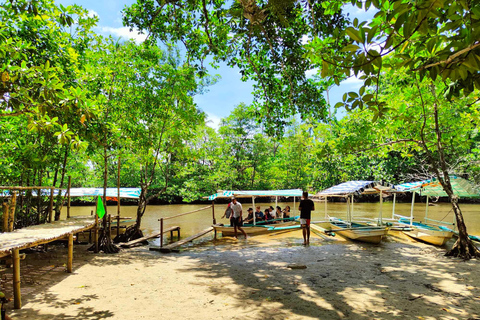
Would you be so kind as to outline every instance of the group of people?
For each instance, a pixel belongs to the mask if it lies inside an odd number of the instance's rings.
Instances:
[[[289,218],[290,216],[290,207],[286,206],[283,210],[278,205],[275,210],[272,205],[263,212],[261,211],[260,206],[256,206],[256,210],[254,213],[252,208],[247,209],[248,215],[244,220],[242,217],[242,205],[238,202],[236,198],[232,198],[232,202],[229,203],[222,218],[230,218],[230,226],[234,227],[235,239],[237,234],[237,229],[243,234],[246,240],[247,236],[242,227],[244,223],[249,223],[265,221],[278,222],[282,222],[282,219]],[[312,200],[308,199],[308,192],[303,192],[302,200],[299,205],[300,217],[300,222],[303,231],[304,245],[308,245],[310,237],[310,227],[311,211],[314,210],[314,204]]]
[[[243,221],[244,223],[253,224],[255,220],[255,222],[269,221],[272,222],[281,222],[281,219],[288,218],[290,217],[290,208],[291,207],[287,206],[282,210],[280,206],[277,206],[275,210],[273,206],[271,206],[263,211],[265,212],[261,212],[260,206],[256,206],[256,210],[254,213],[252,208],[247,209],[248,215]]]

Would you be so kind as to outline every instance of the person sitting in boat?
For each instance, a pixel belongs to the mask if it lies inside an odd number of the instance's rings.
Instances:
[[[283,218],[290,218],[290,207],[288,205],[284,208],[283,213]]]
[[[263,221],[265,220],[264,213],[261,211],[260,206],[256,206],[256,211],[255,213],[256,217],[256,221]]]
[[[254,209],[250,208],[246,211],[248,212],[248,216],[244,219],[243,223],[253,224],[254,221],[253,210]]]
[[[273,221],[271,221],[275,218],[274,217],[270,211],[270,209],[269,208],[265,209],[265,221],[267,221],[267,223],[273,223]]]
[[[281,219],[282,217],[282,211],[280,206],[277,206],[276,208],[275,215],[275,219]],[[280,220],[275,221],[278,223],[279,223],[282,221]]]

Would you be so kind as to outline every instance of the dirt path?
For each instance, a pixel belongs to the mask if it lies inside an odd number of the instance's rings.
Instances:
[[[480,319],[480,261],[476,260],[465,262],[443,256],[445,249],[392,238],[379,246],[341,241],[330,241],[315,236],[310,247],[302,247],[300,230],[279,236],[251,237],[248,241],[227,239],[195,246],[180,253],[165,254],[149,251],[146,246],[123,251],[117,255],[93,254],[85,251],[86,246],[75,247],[74,274],[63,273],[67,250],[59,246],[50,252],[29,254],[22,264],[22,281],[23,309],[11,312],[14,319],[236,319]],[[3,275],[2,286],[11,295],[11,271],[7,270]]]

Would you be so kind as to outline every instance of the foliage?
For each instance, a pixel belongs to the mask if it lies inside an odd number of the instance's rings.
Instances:
[[[185,47],[188,61],[195,64],[201,76],[206,70],[203,64],[207,56],[213,56],[215,66],[220,61],[224,61],[230,66],[239,68],[243,80],[254,80],[255,111],[256,119],[265,121],[267,130],[281,135],[282,129],[295,114],[299,113],[304,117],[326,118],[325,102],[321,93],[322,89],[306,76],[305,72],[318,66],[303,58],[306,52],[303,46],[305,39],[315,37],[327,37],[334,35],[334,44],[339,45],[343,38],[339,37],[340,28],[345,24],[343,16],[328,9],[318,2],[286,0],[264,1],[209,1],[205,0],[187,1],[161,2],[153,0],[139,0],[124,11],[124,22],[131,27],[135,27],[147,33],[151,42],[160,40],[166,43],[182,43]]]

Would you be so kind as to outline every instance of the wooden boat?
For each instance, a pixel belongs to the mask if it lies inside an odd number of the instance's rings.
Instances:
[[[401,219],[400,222],[406,225],[413,227],[413,231],[403,231],[404,233],[413,238],[424,242],[438,246],[444,245],[447,241],[453,237],[454,233],[453,231],[446,228],[442,228],[438,226],[433,225],[429,225],[417,222],[413,222],[411,224],[403,219]]]
[[[329,232],[334,232],[344,237],[352,240],[366,242],[370,243],[379,244],[384,236],[387,234],[388,228],[381,226],[370,226],[366,224],[353,222],[347,222],[340,219],[333,219],[329,222],[332,228]]]
[[[252,224],[243,224],[242,229],[249,235],[255,235],[288,230],[292,227],[301,226],[294,219],[299,217],[292,218],[288,218],[271,220],[272,221],[283,221],[279,223],[268,224],[262,221],[254,225]],[[215,232],[221,232],[223,236],[234,236],[234,228],[229,225],[214,225]],[[237,235],[241,235],[241,233],[237,228]]]
[[[388,233],[388,228],[383,226],[382,217],[383,194],[393,191],[393,186],[380,181],[349,181],[329,188],[316,194],[316,197],[327,199],[329,197],[342,197],[346,198],[346,220],[339,219],[334,217],[330,217],[327,213],[327,203],[325,200],[325,218],[329,220],[332,230],[325,232],[328,234],[336,233],[346,238],[353,240],[377,244],[381,242],[382,238]],[[378,219],[375,225],[369,225],[363,221],[366,218],[362,218],[360,222],[357,218],[353,220],[353,198],[355,194],[379,194],[380,202],[380,209]]]

